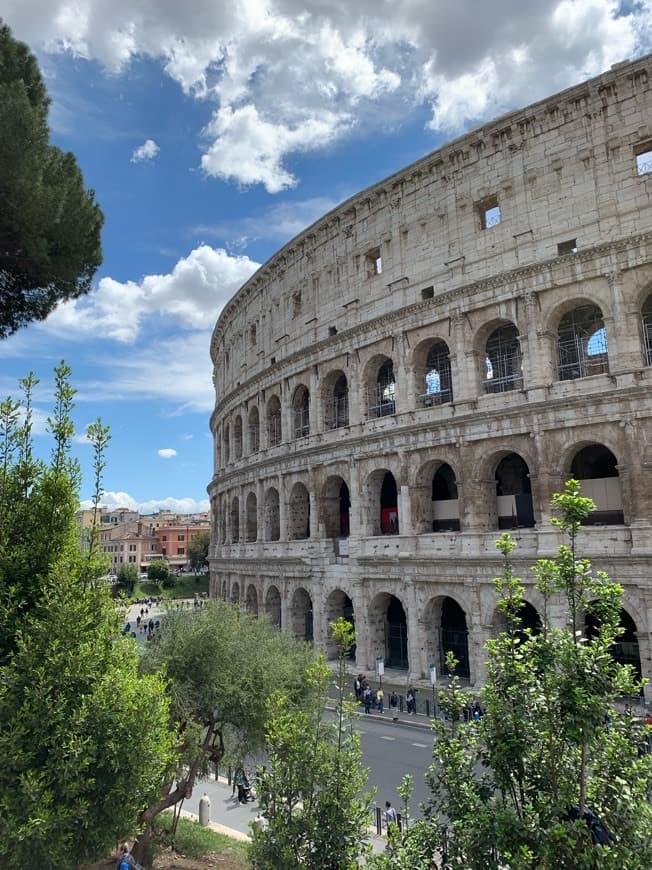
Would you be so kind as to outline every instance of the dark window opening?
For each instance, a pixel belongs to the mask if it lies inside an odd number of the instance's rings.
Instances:
[[[566,241],[558,243],[558,256],[560,256],[577,252],[577,246],[576,239],[571,239]]]

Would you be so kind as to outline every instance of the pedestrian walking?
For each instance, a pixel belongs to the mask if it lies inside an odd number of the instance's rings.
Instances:
[[[367,714],[370,714],[372,699],[372,694],[371,689],[368,684],[364,687],[363,696],[365,712]]]
[[[407,709],[408,715],[414,715],[416,711],[416,700],[414,690],[412,687],[408,687],[406,698],[407,705]]]
[[[384,710],[384,693],[381,686],[378,690],[376,694],[377,709],[380,714],[383,714]]]

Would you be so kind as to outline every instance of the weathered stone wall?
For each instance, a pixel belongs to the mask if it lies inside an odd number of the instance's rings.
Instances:
[[[355,615],[359,667],[369,668],[380,654],[418,678],[451,647],[468,637],[468,670],[471,683],[483,681],[482,644],[497,626],[492,579],[499,567],[494,542],[498,529],[512,526],[519,541],[517,564],[529,587],[528,603],[539,606],[528,565],[560,542],[550,525],[549,499],[573,472],[599,493],[600,523],[582,531],[582,550],[625,587],[625,610],[635,623],[643,673],[650,677],[652,526],[652,165],[640,161],[652,148],[651,58],[647,57],[474,131],[339,206],[279,251],[232,299],[217,322],[212,345],[217,401],[213,417],[215,475],[209,487],[212,507],[211,593],[237,600],[327,647],[327,622],[343,612]]]

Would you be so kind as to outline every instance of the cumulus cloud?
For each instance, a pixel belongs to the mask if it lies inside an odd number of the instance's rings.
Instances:
[[[145,316],[164,315],[175,318],[176,325],[190,329],[206,329],[212,327],[225,303],[260,265],[246,256],[232,256],[225,251],[202,244],[185,258],[180,259],[170,273],[163,275],[147,275],[140,282],[128,281],[123,283],[107,277],[101,279],[96,290],[88,295],[59,305],[48,318],[43,328],[53,333],[84,337],[95,336],[109,338],[126,343],[133,343],[139,335]]]
[[[135,149],[132,154],[131,161],[132,163],[136,163],[153,160],[159,154],[160,148],[153,139],[147,139],[143,144]]]
[[[157,451],[157,455],[162,458],[167,460],[177,456],[177,451],[172,448],[162,448]]]
[[[209,499],[195,499],[187,497],[166,497],[140,502],[125,491],[108,491],[103,493],[100,504],[110,510],[121,508],[138,511],[142,514],[150,514],[160,511],[168,511],[183,514],[194,514],[209,511]],[[83,500],[80,505],[82,509],[88,509],[92,507],[92,502],[88,500]]]
[[[358,125],[383,126],[389,117],[398,123],[420,106],[430,107],[430,125],[435,132],[456,131],[513,107],[526,104],[605,69],[615,62],[651,49],[652,0],[623,3],[619,0],[541,0],[535,5],[516,0],[397,0],[393,3],[299,0],[245,0],[232,4],[217,4],[212,0],[193,0],[191,16],[183,4],[132,0],[4,0],[3,15],[20,38],[51,52],[67,51],[81,57],[96,59],[112,73],[124,74],[135,56],[155,58],[188,95],[212,102],[211,117],[203,132],[203,171],[242,185],[263,184],[270,193],[293,187],[298,180],[288,164],[294,154],[326,147]]]

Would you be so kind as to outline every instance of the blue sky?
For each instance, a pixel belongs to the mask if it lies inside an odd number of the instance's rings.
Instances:
[[[77,394],[77,452],[86,470],[91,453],[84,441],[85,426],[100,415],[112,431],[105,482],[105,504],[194,511],[207,508],[205,488],[212,474],[212,449],[208,421],[215,398],[209,354],[210,332],[226,300],[279,246],[339,202],[479,123],[567,87],[652,48],[651,0],[633,3],[604,0],[492,0],[425,0],[298,2],[289,0],[63,0],[0,0],[0,15],[38,56],[52,102],[50,118],[53,143],[75,155],[105,214],[104,259],[90,296],[58,308],[43,324],[33,324],[0,344],[0,393],[14,393],[17,380],[32,369],[41,380],[37,393],[37,440],[42,453],[50,450],[44,424],[51,396],[53,364],[64,358],[72,368]],[[91,480],[88,473],[81,497],[88,498]]]

